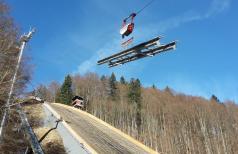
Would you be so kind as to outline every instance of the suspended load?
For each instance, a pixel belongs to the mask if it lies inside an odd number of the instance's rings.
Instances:
[[[122,47],[126,47],[133,42],[134,37],[131,37],[131,38],[121,44]]]
[[[152,39],[148,41],[144,42],[141,43],[128,49],[122,51],[100,60],[96,63],[99,65],[105,64],[107,63],[109,67],[112,67],[122,65],[129,62],[137,60],[142,58],[155,56],[155,55],[168,51],[177,49],[176,48],[176,41],[173,41],[169,43],[163,44],[160,43],[161,36],[159,36],[157,37]]]

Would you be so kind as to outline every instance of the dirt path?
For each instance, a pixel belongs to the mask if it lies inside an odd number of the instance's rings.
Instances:
[[[148,153],[146,150],[135,144],[129,140],[96,120],[86,115],[66,107],[60,106],[56,104],[50,104],[62,117],[73,129],[76,133],[77,133],[95,150],[99,153],[121,153],[125,154],[129,153],[144,154]]]

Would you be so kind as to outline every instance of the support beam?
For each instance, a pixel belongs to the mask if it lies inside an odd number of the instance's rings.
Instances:
[[[167,44],[160,44],[160,42],[159,42],[161,38],[160,36],[157,37],[148,41],[135,46],[131,48],[115,54],[98,61],[98,65],[108,63],[109,68],[110,67],[112,67],[120,65],[143,58],[148,57],[152,57],[157,54],[163,52],[171,50],[174,50],[176,47],[176,41],[171,42]]]

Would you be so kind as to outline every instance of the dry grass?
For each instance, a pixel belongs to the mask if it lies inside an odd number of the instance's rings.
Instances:
[[[41,144],[43,149],[44,149],[45,153],[53,154],[52,153],[62,154],[66,153],[64,148],[63,143],[61,138],[56,130],[54,130],[50,132],[47,136],[42,142]],[[38,128],[34,129],[35,133],[39,139],[40,138],[46,133],[44,132],[46,132],[51,128],[49,127],[40,127],[42,128]]]
[[[44,119],[45,115],[44,110],[42,106],[42,104],[36,104],[32,105],[29,105],[24,107],[24,109],[27,114],[27,115],[29,122],[33,129],[38,139],[39,139],[51,128],[49,127],[44,127]],[[42,142],[41,144],[43,149],[46,154],[50,154],[54,153],[61,154],[65,154],[66,152],[64,148],[63,142],[61,138],[56,130],[52,130]]]
[[[44,117],[45,115],[42,107],[41,104],[32,104],[24,106],[24,110],[28,118],[28,120],[30,124],[33,129],[35,128],[42,127],[44,124]]]
[[[28,145],[28,143],[25,135],[23,129],[21,129],[21,121],[19,115],[15,110],[11,110],[9,118],[7,121],[4,131],[4,134],[2,142],[0,145],[0,153],[5,153],[3,154],[10,153],[24,153],[25,150]]]
[[[6,126],[4,130],[3,142],[0,143],[0,154],[24,153],[26,149],[29,145],[24,131],[21,127],[21,121],[18,112],[14,109],[12,107],[9,118],[7,121]],[[42,104],[35,104],[29,103],[29,105],[24,106],[24,110],[27,114],[28,120],[34,131],[38,139],[44,135],[50,128],[48,127],[44,127],[44,111],[42,107]],[[53,130],[53,131],[49,133],[45,139],[43,140],[41,144],[45,154],[50,154],[54,153],[61,154],[65,154],[66,152],[64,148],[62,140],[56,130]]]

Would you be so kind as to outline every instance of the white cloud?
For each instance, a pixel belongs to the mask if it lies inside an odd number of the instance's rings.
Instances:
[[[178,27],[183,24],[186,23],[194,21],[201,20],[202,18],[202,16],[191,11],[189,11],[187,12],[182,15],[168,19],[168,20],[161,22],[158,24],[159,30],[159,32],[165,32],[169,29],[175,28]]]
[[[89,72],[98,72],[99,74],[104,73],[109,73],[113,72],[115,73],[117,77],[123,76],[128,78],[128,79],[135,75],[136,73],[140,73],[144,68],[146,66],[141,66],[140,64],[141,63],[136,61],[132,63],[129,63],[126,65],[119,66],[108,69],[108,68],[107,64],[103,64],[102,66],[98,66],[97,63],[98,60],[102,59],[118,52],[123,49],[121,49],[120,41],[121,43],[121,38],[117,37],[114,36],[115,39],[109,39],[111,40],[107,43],[100,49],[95,52],[95,54],[86,60],[81,63],[78,67],[73,73],[74,74],[80,73],[81,74],[85,74]]]
[[[231,2],[231,0],[213,0],[209,10],[207,12],[204,17],[208,18],[212,16],[216,15],[228,9],[229,9]]]
[[[84,74],[88,72],[91,72],[96,70],[98,66],[97,65],[97,61],[101,59],[107,57],[105,56],[109,56],[115,52],[116,52],[120,50],[120,46],[119,46],[118,42],[120,42],[118,37],[118,39],[111,39],[109,43],[107,43],[100,49],[91,57],[83,62],[78,66],[78,68],[73,74],[77,73]]]
[[[186,11],[186,12],[182,14],[168,19],[157,23],[152,23],[142,27],[138,27],[139,30],[136,30],[141,33],[135,34],[139,36],[144,35],[152,36],[151,35],[159,33],[163,33],[169,30],[170,29],[176,28],[182,25],[190,22],[202,20],[210,18],[219,14],[229,9],[231,2],[231,0],[212,0],[210,6],[205,13],[200,13],[193,10]]]
[[[85,61],[78,66],[78,69],[75,73],[79,72],[80,74],[84,74],[88,72],[90,69],[90,71],[94,71],[95,70],[94,65],[95,67],[95,62],[94,57],[91,58]]]

